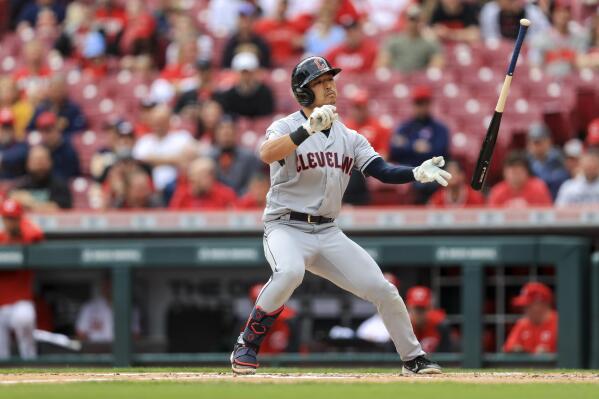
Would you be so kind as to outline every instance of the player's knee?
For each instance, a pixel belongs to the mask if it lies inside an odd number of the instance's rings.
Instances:
[[[296,267],[294,268],[287,268],[283,270],[275,272],[276,277],[274,278],[279,278],[287,287],[291,287],[295,288],[299,286],[302,282],[304,277],[305,271],[303,267]]]
[[[18,330],[33,330],[35,323],[35,310],[31,302],[22,301],[15,304],[11,316],[10,321],[10,325],[13,329]]]
[[[370,301],[377,305],[382,303],[394,301],[401,300],[401,298],[397,289],[395,286],[384,279],[377,281],[369,290]]]

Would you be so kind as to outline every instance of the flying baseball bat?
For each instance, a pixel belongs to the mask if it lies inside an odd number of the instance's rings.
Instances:
[[[517,61],[527,30],[530,25],[530,21],[526,19],[520,19],[520,26],[514,49],[508,69],[499,97],[492,119],[488,127],[486,135],[481,148],[476,166],[471,182],[471,187],[475,190],[479,190],[483,187],[490,165],[498,134],[502,116],[505,106]]]

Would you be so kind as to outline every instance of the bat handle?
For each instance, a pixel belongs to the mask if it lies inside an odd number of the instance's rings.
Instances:
[[[530,21],[526,19],[520,20],[520,25],[517,38],[516,39],[515,46],[507,72],[507,75],[512,76],[515,70],[516,65],[517,61],[525,36],[530,25]]]

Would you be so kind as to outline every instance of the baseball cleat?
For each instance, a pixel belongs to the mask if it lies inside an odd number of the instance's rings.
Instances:
[[[236,374],[245,375],[250,375],[255,374],[257,369],[259,365],[257,361],[257,353],[255,349],[250,346],[245,345],[236,343],[233,351],[230,357],[232,371]]]
[[[409,361],[404,362],[402,369],[402,374],[405,375],[424,374],[428,375],[433,374],[442,374],[442,370],[440,366],[436,363],[426,358],[425,356],[421,355]]]

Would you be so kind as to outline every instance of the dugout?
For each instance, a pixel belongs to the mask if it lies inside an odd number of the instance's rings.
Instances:
[[[553,210],[535,210],[514,214],[501,211],[395,211],[347,212],[340,222],[355,240],[371,253],[383,268],[459,268],[459,273],[453,277],[459,287],[457,294],[460,311],[461,349],[459,353],[440,353],[433,356],[437,361],[471,367],[523,364],[556,365],[563,368],[581,368],[590,365],[586,355],[591,350],[589,337],[590,321],[594,324],[593,359],[597,360],[597,317],[589,318],[589,281],[597,282],[597,265],[592,280],[588,278],[592,238],[595,226],[590,212],[568,213],[567,225],[557,226],[558,214]],[[5,247],[0,249],[0,268],[26,267],[47,271],[109,269],[112,275],[115,319],[115,340],[111,354],[43,355],[33,363],[71,364],[104,363],[120,366],[165,363],[227,363],[229,353],[134,353],[130,333],[132,283],[135,273],[170,268],[216,271],[222,273],[259,270],[266,273],[260,234],[259,214],[209,214],[169,214],[167,228],[156,221],[168,214],[120,214],[117,224],[109,221],[112,215],[85,215],[39,216],[38,220],[51,238],[48,242],[30,247]],[[555,270],[557,309],[560,315],[558,353],[533,356],[484,352],[481,343],[486,320],[482,310],[488,271],[508,267],[512,265],[551,265]],[[307,355],[293,353],[262,359],[264,363],[278,364],[303,363],[353,364],[360,363],[397,363],[399,358],[393,353],[311,353]],[[182,238],[166,238],[175,230]],[[588,220],[585,225],[573,232],[576,225],[581,226],[580,220]],[[129,239],[109,238],[122,236],[126,231]],[[519,235],[508,234],[510,230],[521,231]],[[594,300],[593,313],[598,311]],[[595,299],[598,289],[592,291]]]

